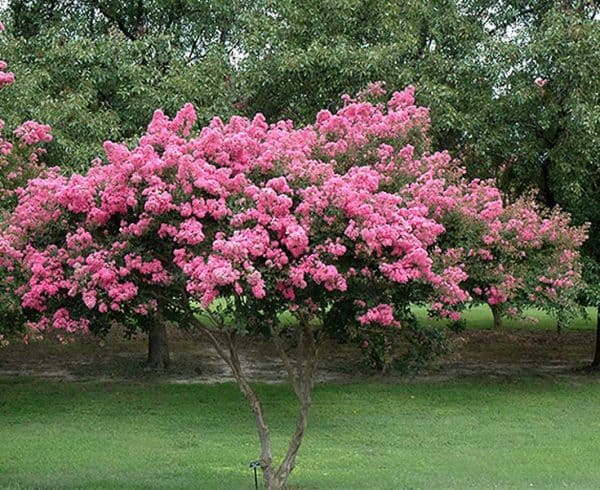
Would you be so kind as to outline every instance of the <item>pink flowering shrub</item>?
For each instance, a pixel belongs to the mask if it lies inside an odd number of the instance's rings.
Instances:
[[[87,330],[91,320],[105,324],[107,317],[129,322],[160,312],[188,316],[196,305],[208,310],[216,299],[240,298],[250,316],[266,310],[271,320],[284,311],[303,311],[318,318],[340,300],[353,305],[346,320],[358,326],[398,327],[401,323],[398,313],[409,301],[429,303],[436,313],[456,319],[458,309],[474,298],[493,304],[512,303],[517,297],[561,301],[562,293],[579,282],[577,248],[585,237],[583,231],[568,226],[568,217],[558,211],[546,217],[527,199],[506,207],[493,183],[465,179],[463,169],[446,153],[426,153],[428,111],[414,105],[413,87],[394,94],[387,104],[365,102],[364,96],[381,95],[381,86],[375,85],[360,99],[346,98],[346,104],[339,112],[320,111],[314,125],[295,129],[289,120],[268,125],[260,114],[252,120],[235,117],[227,124],[216,118],[195,137],[189,137],[196,115],[188,103],[172,121],[158,110],[138,146],[131,150],[120,144],[106,142],[107,164],[96,163],[86,175],[61,176],[52,172],[31,181],[19,194],[19,203],[2,238],[4,266],[13,271],[21,306],[31,314],[31,329],[63,328]],[[48,129],[30,121],[15,133],[29,141],[44,141]],[[56,308],[67,308],[68,323],[63,312],[56,318]],[[529,269],[534,256],[538,268]]]
[[[519,315],[524,307],[534,305],[559,317],[566,318],[578,310],[577,296],[583,288],[581,262],[579,250],[586,238],[586,227],[571,227],[569,216],[557,209],[550,211],[539,209],[532,196],[526,196],[505,207],[497,220],[489,222],[484,239],[486,244],[477,251],[470,250],[469,266],[470,288],[475,302],[485,302],[500,313],[512,316]]]

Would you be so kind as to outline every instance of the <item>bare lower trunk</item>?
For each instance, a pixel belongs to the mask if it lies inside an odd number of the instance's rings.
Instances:
[[[502,328],[503,324],[502,319],[501,310],[498,306],[494,305],[489,305],[492,313],[493,319],[493,327],[497,330]]]
[[[165,369],[169,367],[170,359],[169,350],[167,340],[167,334],[165,324],[163,320],[157,320],[150,329],[148,333],[148,350],[147,367],[153,369]]]
[[[591,367],[596,370],[600,370],[600,305],[598,305],[596,319],[597,324],[596,331],[596,337],[595,352]]]
[[[306,430],[309,412],[312,402],[312,393],[318,356],[318,347],[313,333],[306,320],[298,329],[296,341],[298,345],[297,360],[295,367],[292,363],[279,338],[278,332],[272,331],[274,340],[287,371],[295,393],[300,403],[300,410],[294,433],[290,441],[287,452],[275,475],[275,485],[270,488],[276,489],[286,489],[287,480],[295,465],[296,457]]]
[[[261,447],[261,454],[260,461],[265,481],[271,481],[274,476],[274,472],[272,458],[272,445],[270,435],[270,431],[265,419],[263,405],[251,386],[243,371],[241,363],[234,342],[233,335],[228,335],[227,340],[229,353],[228,357],[224,357],[230,366],[242,393],[248,402],[254,415]]]
[[[287,453],[275,475],[274,481],[271,487],[267,488],[278,489],[284,489],[286,486],[287,480],[294,467],[297,454],[307,427],[308,416],[312,400],[309,393],[308,395],[301,403],[301,407],[294,434],[290,442]]]
[[[557,336],[561,335],[564,328],[568,326],[568,320],[567,322],[568,316],[561,310],[559,310],[556,317],[556,324]]]
[[[261,447],[260,461],[266,490],[281,490],[286,488],[288,477],[294,468],[297,454],[302,442],[307,426],[309,412],[312,401],[311,396],[314,383],[318,350],[314,335],[307,323],[297,329],[297,351],[296,362],[292,361],[283,345],[278,332],[273,331],[273,338],[282,359],[295,393],[300,403],[300,409],[294,433],[291,439],[285,456],[278,468],[273,464],[272,451],[272,446],[269,429],[265,419],[262,403],[250,384],[242,366],[235,341],[235,332],[229,331],[221,334],[196,322],[203,332],[208,336],[220,357],[229,365],[243,395],[247,400],[254,415]]]

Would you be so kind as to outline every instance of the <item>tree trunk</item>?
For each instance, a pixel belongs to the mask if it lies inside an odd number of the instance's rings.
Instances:
[[[295,432],[290,442],[287,453],[279,468],[274,476],[271,487],[273,490],[286,489],[287,480],[295,465],[295,460],[303,438],[307,425],[309,410],[312,402],[311,397],[309,392],[304,392],[302,396],[300,413],[297,422]]]
[[[260,442],[261,450],[260,461],[266,490],[283,490],[287,488],[287,480],[295,465],[296,457],[306,431],[309,411],[312,401],[311,396],[314,384],[318,355],[318,343],[309,324],[305,322],[297,329],[296,362],[292,361],[285,349],[277,331],[272,330],[273,340],[279,352],[288,374],[289,380],[300,403],[300,409],[294,433],[290,441],[286,454],[278,468],[273,462],[270,431],[265,419],[264,411],[261,401],[251,385],[245,373],[238,354],[238,350],[235,340],[235,332],[227,331],[224,325],[217,320],[213,322],[220,328],[221,333],[208,328],[192,317],[192,322],[204,332],[210,340],[220,357],[229,365],[243,395],[247,400],[254,415]]]
[[[502,320],[501,309],[496,305],[489,305],[492,313],[493,319],[493,326],[495,330],[501,329],[503,325]]]
[[[146,366],[151,369],[165,369],[169,367],[170,363],[170,357],[167,340],[167,335],[165,323],[162,319],[157,319],[153,324],[148,333],[148,356]]]
[[[596,319],[597,323],[596,332],[596,341],[594,358],[592,362],[591,367],[595,370],[600,370],[600,305],[598,305]]]

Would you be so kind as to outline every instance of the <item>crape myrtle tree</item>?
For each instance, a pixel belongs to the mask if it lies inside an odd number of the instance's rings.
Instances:
[[[2,237],[2,265],[10,271],[31,332],[37,336],[49,331],[86,332],[92,324],[175,321],[182,329],[190,325],[207,337],[231,370],[254,415],[260,441],[260,461],[267,489],[285,488],[306,429],[319,352],[327,331],[344,323],[368,333],[399,330],[412,302],[434,304],[440,315],[451,316],[470,298],[465,257],[472,256],[471,244],[500,240],[484,230],[504,212],[502,199],[491,182],[464,179],[464,171],[446,152],[430,153],[427,148],[428,109],[415,106],[413,87],[394,93],[386,104],[369,101],[385,93],[376,83],[356,99],[345,97],[345,106],[337,112],[320,111],[313,125],[295,127],[290,120],[268,125],[260,114],[251,120],[235,116],[227,124],[217,117],[195,137],[190,132],[196,118],[192,105],[187,105],[171,120],[159,110],[133,150],[116,143],[105,143],[107,163],[98,162],[84,175],[48,175],[29,181]],[[240,340],[252,335],[264,335],[273,343],[300,404],[296,427],[281,462],[276,464],[264,408],[240,359]],[[293,316],[293,321],[277,321],[284,314]],[[335,318],[328,314],[342,304]],[[470,236],[462,237],[462,230],[473,230]],[[533,239],[520,233],[518,241]]]
[[[319,1],[273,0],[252,2],[250,7],[237,2],[182,2],[171,0],[142,0],[136,2],[11,0],[5,8],[14,25],[16,36],[10,45],[16,60],[33,73],[2,109],[11,124],[23,119],[11,107],[25,107],[54,126],[56,137],[49,150],[54,160],[86,168],[105,137],[119,140],[139,134],[155,106],[172,112],[188,99],[196,105],[201,122],[211,114],[230,115],[232,105],[250,115],[260,110],[270,122],[284,117],[307,123],[320,108],[329,104],[331,111],[341,93],[353,93],[371,80],[386,80],[391,88],[417,83],[421,100],[431,107],[433,142],[459,156],[471,176],[496,179],[506,201],[513,201],[537,189],[536,200],[551,208],[557,204],[570,213],[578,224],[590,222],[590,239],[585,247],[588,283],[597,284],[598,216],[598,158],[600,77],[598,73],[600,33],[598,4],[582,0],[411,2],[336,0]],[[594,301],[591,290],[585,301]]]
[[[522,316],[523,309],[533,305],[564,321],[582,312],[578,297],[586,287],[582,279],[582,265],[578,253],[587,236],[587,226],[581,227],[570,226],[570,216],[557,208],[550,211],[540,206],[532,196],[525,196],[503,207],[502,213],[494,220],[487,219],[479,248],[471,247],[464,259],[469,276],[468,287],[473,299],[469,306],[481,303],[486,304],[491,308],[495,328],[502,326],[502,316]],[[488,213],[490,209],[482,209],[480,213]],[[470,230],[464,230],[465,235]]]

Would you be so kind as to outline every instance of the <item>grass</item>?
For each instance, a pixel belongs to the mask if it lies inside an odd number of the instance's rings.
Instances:
[[[511,318],[507,317],[503,319],[503,327],[509,329],[517,329],[552,330],[556,330],[556,319],[547,313],[534,308],[529,308],[524,310],[525,319],[521,318]],[[466,320],[467,328],[484,329],[493,329],[493,318],[489,307],[485,305],[477,305],[463,312],[462,317]],[[596,307],[589,307],[585,309],[586,315],[577,317],[571,321],[567,328],[577,330],[595,329]],[[421,321],[434,326],[443,327],[447,325],[448,320],[433,319],[428,316],[426,307],[418,306],[413,306],[412,310]],[[287,312],[279,316],[279,321],[285,325],[294,324],[295,320],[292,314]],[[217,299],[215,303],[217,308],[225,306],[227,302],[222,299]]]
[[[600,473],[598,458],[600,451],[600,382],[595,378],[580,377],[570,381],[527,379],[516,381],[458,381],[449,383],[318,385],[308,433],[290,484],[297,489],[503,488],[598,488]],[[257,457],[258,447],[252,418],[237,389],[233,384],[207,385],[185,385],[138,383],[52,383],[16,378],[0,381],[0,488],[169,488],[250,489],[254,487],[248,463]],[[281,450],[294,418],[295,406],[289,387],[281,385],[259,385],[258,390],[266,400],[277,447]]]
[[[503,318],[503,328],[512,329],[556,330],[556,319],[544,312],[532,308],[524,310],[525,315],[535,319],[535,321],[526,321],[519,319]],[[467,328],[478,329],[493,329],[493,320],[491,312],[487,306],[480,305],[467,310],[463,314],[463,318],[466,320]],[[575,319],[566,327],[571,330],[590,330],[596,328],[596,308],[586,308],[587,316],[581,316]],[[438,326],[445,326],[449,321],[431,319],[427,317],[427,309],[424,307],[413,307],[413,311],[420,320],[428,324]]]

